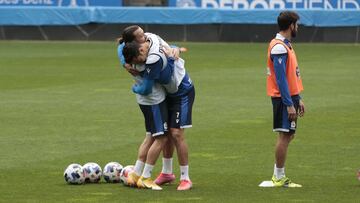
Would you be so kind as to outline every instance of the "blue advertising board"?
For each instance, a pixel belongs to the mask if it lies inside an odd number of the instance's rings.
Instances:
[[[115,7],[122,6],[122,0],[0,0],[0,6],[46,6],[67,7],[81,7],[96,6],[100,6]]]
[[[287,9],[296,10],[301,18],[300,23],[307,26],[333,27],[336,26],[360,26],[360,0],[169,0],[170,7],[122,7],[122,0],[0,0],[0,25],[75,25],[91,23],[123,23],[146,24],[220,24],[224,23],[231,24],[276,24],[276,19],[279,13],[283,9]]]
[[[308,9],[331,10],[342,10],[347,9],[356,10],[360,10],[360,0],[169,0],[169,7],[187,7],[210,8],[238,9],[245,9],[243,10],[254,9]]]

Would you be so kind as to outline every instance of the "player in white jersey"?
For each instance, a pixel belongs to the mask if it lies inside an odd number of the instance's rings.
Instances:
[[[180,58],[174,62],[174,59],[168,58],[167,59],[161,46],[162,42],[161,38],[153,36],[149,36],[148,40],[144,43],[140,44],[135,42],[127,43],[124,48],[125,61],[129,63],[140,64],[145,64],[145,69],[143,77],[144,81],[141,85],[133,85],[133,92],[144,95],[150,94],[154,84],[159,83],[163,85],[167,92],[167,103],[169,111],[169,118],[168,123],[172,139],[177,149],[181,172],[180,183],[177,190],[188,190],[193,186],[188,174],[188,152],[187,145],[184,138],[184,129],[192,127],[191,115],[193,102],[195,97],[195,92],[193,84],[185,70],[184,61]],[[169,170],[164,170],[166,164],[163,164],[163,171],[157,179],[156,181],[159,185],[171,181],[172,177],[167,177]],[[173,149],[170,145],[166,145],[170,148],[164,148],[164,158],[172,158]],[[170,65],[174,63],[172,68]]]

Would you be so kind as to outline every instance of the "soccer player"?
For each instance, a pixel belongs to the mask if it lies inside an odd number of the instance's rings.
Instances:
[[[188,148],[185,139],[184,129],[192,127],[192,108],[195,97],[195,90],[191,80],[186,72],[184,65],[184,61],[180,58],[175,61],[175,67],[172,69],[167,66],[163,68],[167,61],[168,60],[161,50],[155,49],[153,48],[154,42],[148,41],[141,44],[135,42],[126,44],[124,48],[124,55],[127,63],[145,63],[146,70],[143,76],[144,82],[140,85],[136,85],[132,88],[134,92],[140,94],[145,95],[151,92],[152,85],[158,83],[162,84],[165,88],[167,92],[167,102],[169,113],[169,121],[168,123],[171,136],[177,150],[181,173],[180,182],[177,190],[188,190],[192,188],[192,183],[189,177],[188,168]],[[163,184],[172,179],[170,178],[163,178],[164,174],[162,172],[155,182],[158,184]],[[164,153],[172,157],[171,149],[165,149],[169,153]],[[125,55],[125,49],[127,53]]]
[[[275,160],[274,171],[272,179],[273,184],[277,187],[301,187],[301,185],[293,182],[287,177],[285,175],[285,164],[288,146],[291,141],[294,137],[297,124],[297,118],[298,116],[302,117],[305,112],[305,107],[300,95],[303,87],[297,60],[294,49],[291,44],[291,39],[297,36],[299,16],[295,12],[289,11],[285,11],[280,13],[277,19],[278,25],[280,31],[276,35],[275,39],[271,41],[268,48],[267,61],[268,70],[267,83],[267,94],[271,97],[273,108],[273,131],[278,133],[278,137],[275,149]]]

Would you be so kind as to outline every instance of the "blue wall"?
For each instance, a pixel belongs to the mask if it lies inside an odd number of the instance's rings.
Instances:
[[[353,9],[360,10],[360,0],[169,0],[169,6],[174,7],[189,7],[212,8],[219,8],[242,9],[321,9],[325,10],[342,9]]]
[[[91,23],[123,23],[146,24],[175,24],[179,25],[186,24],[276,24],[276,19],[280,11],[284,9],[293,9],[297,11],[301,18],[300,23],[307,26],[331,27],[342,26],[360,26],[360,0],[169,0],[169,7],[122,7],[122,0],[0,0],[0,25],[75,25]]]
[[[113,23],[152,24],[175,24],[179,25],[188,24],[277,24],[276,20],[280,10],[241,10],[229,9],[175,8],[130,8],[122,7],[118,8],[110,7],[81,7],[77,8],[59,7],[0,7],[0,25],[74,25],[90,23]],[[319,10],[307,10],[301,9],[296,11],[300,16],[300,23],[307,26],[331,27],[342,26],[360,26],[360,12],[356,10],[348,10],[344,11],[336,10],[323,11]]]

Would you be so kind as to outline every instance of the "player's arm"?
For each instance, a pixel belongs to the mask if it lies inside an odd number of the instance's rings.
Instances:
[[[295,120],[296,118],[296,111],[293,104],[290,93],[286,76],[286,67],[288,55],[286,48],[281,44],[277,44],[272,48],[271,53],[271,58],[273,62],[276,79],[277,85],[278,85],[281,96],[282,101],[287,107],[289,118],[291,120]]]
[[[154,84],[154,80],[144,79],[142,83],[140,84],[142,85],[136,85],[138,84],[133,85],[132,89],[134,93],[143,95],[147,95],[151,93],[152,92],[152,88]]]
[[[159,78],[162,66],[163,66],[163,62],[160,57],[159,57],[155,59],[159,59],[157,61],[151,64],[147,64],[145,65],[145,69],[143,77],[143,82],[140,84],[135,84],[132,88],[133,92],[137,94],[146,95],[152,93],[152,88],[155,82],[155,80]]]

